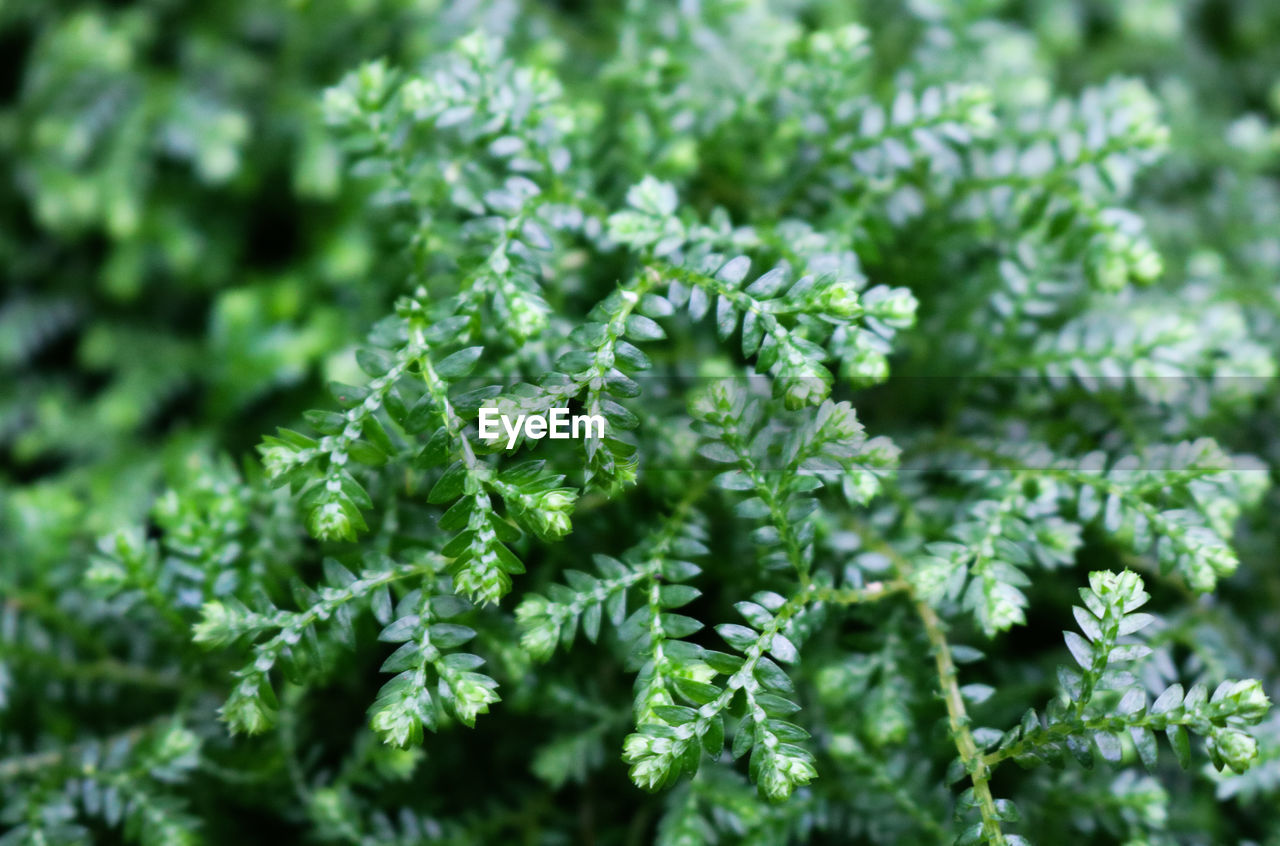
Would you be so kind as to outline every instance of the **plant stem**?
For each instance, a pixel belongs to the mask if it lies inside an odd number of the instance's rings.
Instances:
[[[75,759],[88,743],[62,746],[52,750],[15,757],[0,761],[0,782],[31,774],[63,763]],[[120,742],[131,745],[140,740],[147,732],[163,722],[165,718],[158,718],[98,741],[106,748]]]
[[[910,577],[912,569],[910,562],[869,527],[861,524],[857,527],[865,541],[890,559],[911,596],[912,603],[922,623],[933,653],[942,696],[947,710],[950,732],[960,758],[969,774],[987,842],[993,846],[1005,846],[1006,841],[1000,826],[999,816],[989,784],[991,769],[981,753],[969,728],[970,720],[958,682],[956,669],[947,638],[945,625],[932,606],[918,595],[911,586]]]
[[[1001,846],[1005,843],[989,782],[991,771],[979,750],[969,728],[970,721],[957,680],[957,674],[945,632],[944,624],[930,605],[913,594],[913,603],[922,622],[932,649],[946,707],[952,736],[961,759],[970,775],[985,834],[992,845]]]

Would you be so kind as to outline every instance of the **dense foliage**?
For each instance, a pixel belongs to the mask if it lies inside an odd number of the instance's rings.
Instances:
[[[0,6],[0,450],[0,843],[742,843],[1280,843],[1280,718],[1268,709],[1280,677],[1277,497],[1280,216],[1280,8],[1268,0],[705,0],[580,4],[503,0],[225,0],[215,3],[10,1]],[[608,420],[605,437],[508,444],[478,435],[479,408],[529,415],[564,406]]]

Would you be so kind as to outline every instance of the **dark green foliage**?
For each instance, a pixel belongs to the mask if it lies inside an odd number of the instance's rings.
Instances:
[[[908,2],[438,3],[406,0],[107,4],[13,0],[0,8],[0,265],[0,844],[348,843],[353,844],[1280,843],[1280,719],[1269,708],[1277,687],[1276,465],[1280,163],[1280,13],[1264,0],[912,0]],[[608,423],[571,441],[480,436],[481,407],[516,417],[566,407]]]

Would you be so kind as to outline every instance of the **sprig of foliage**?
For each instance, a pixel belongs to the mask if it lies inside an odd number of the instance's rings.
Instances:
[[[1119,763],[1124,753],[1123,738],[1126,732],[1139,759],[1148,770],[1156,770],[1157,750],[1155,732],[1164,731],[1181,767],[1190,766],[1189,733],[1204,735],[1213,766],[1244,773],[1257,757],[1257,742],[1245,730],[1261,720],[1271,705],[1258,680],[1222,681],[1211,695],[1202,683],[1185,692],[1181,684],[1169,685],[1148,705],[1147,692],[1124,666],[1140,660],[1152,652],[1148,646],[1120,640],[1151,625],[1156,619],[1148,613],[1133,613],[1150,599],[1139,576],[1127,570],[1120,574],[1092,573],[1089,588],[1080,590],[1084,605],[1072,608],[1083,635],[1065,631],[1066,644],[1079,669],[1059,669],[1062,697],[1051,702],[1043,719],[1030,709],[1019,726],[1002,736],[997,750],[986,757],[991,764],[1010,758],[1024,765],[1062,759],[1064,747],[1086,767],[1093,767],[1093,747],[1108,762]]]
[[[421,743],[423,726],[434,730],[438,720],[436,709],[426,685],[426,674],[429,668],[438,676],[440,698],[449,704],[458,720],[472,727],[477,715],[488,711],[488,704],[498,701],[493,678],[471,671],[483,664],[483,659],[466,652],[443,653],[476,637],[474,629],[446,621],[469,608],[465,601],[448,594],[425,596],[420,592],[407,594],[397,609],[408,612],[387,625],[379,636],[380,640],[402,644],[384,663],[381,670],[399,674],[383,686],[371,711],[371,726],[390,743],[402,747]]]
[[[297,582],[293,591],[302,610],[291,611],[270,607],[254,611],[237,601],[210,601],[201,608],[201,619],[192,632],[195,642],[212,647],[229,645],[242,637],[253,643],[253,660],[234,674],[238,680],[220,713],[233,730],[259,734],[274,724],[277,703],[269,675],[278,663],[284,663],[291,672],[302,674],[308,668],[320,669],[332,661],[323,654],[337,646],[350,648],[354,643],[355,615],[359,607],[366,604],[381,621],[389,622],[391,611],[390,585],[402,580],[424,576],[438,569],[438,560],[401,564],[385,560],[356,576],[334,559],[325,559],[326,585],[317,591]],[[323,624],[325,636],[318,634]]]

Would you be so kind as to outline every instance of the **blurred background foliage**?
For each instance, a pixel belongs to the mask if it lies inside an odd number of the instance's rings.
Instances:
[[[602,174],[616,163],[612,202],[647,169],[732,206],[734,182],[756,168],[786,169],[785,155],[701,162],[692,137],[711,132],[728,95],[711,72],[662,100],[663,78],[629,79],[621,29],[653,45],[678,36],[732,24],[739,3],[517,2],[513,0],[154,0],[134,3],[7,0],[0,5],[0,619],[0,756],[30,752],[36,739],[62,742],[63,755],[103,769],[120,751],[82,739],[97,732],[112,737],[151,786],[188,777],[197,737],[169,722],[121,734],[141,714],[162,713],[185,686],[218,689],[221,669],[183,645],[100,631],[108,611],[78,590],[99,538],[125,525],[180,526],[204,488],[219,509],[259,436],[323,403],[324,383],[353,377],[352,349],[404,291],[397,244],[321,117],[321,91],[370,58],[413,69],[477,26],[506,39],[511,54],[553,68],[566,86],[615,85],[615,141],[596,150]],[[1145,303],[1183,316],[1192,332],[1213,337],[1205,357],[1274,355],[1280,339],[1280,5],[1270,0],[778,0],[773,6],[814,30],[858,22],[870,28],[880,87],[889,92],[911,58],[937,49],[937,62],[911,64],[912,72],[992,85],[1000,102],[1041,102],[1049,91],[1075,93],[1121,74],[1146,81],[1171,132],[1168,153],[1143,176],[1136,202],[1166,269]],[[424,807],[426,816],[388,817],[368,828],[367,842],[420,842],[427,834],[454,842],[642,842],[656,823],[663,801],[631,791],[615,750],[621,731],[584,665],[587,694],[563,705],[570,730],[529,754],[540,719],[517,709],[461,741],[427,750],[434,800],[421,801],[422,784],[405,780],[423,752],[385,749],[366,734],[349,743],[365,701],[349,691],[371,686],[377,661],[359,653],[342,665],[369,678],[337,678],[328,694],[281,706],[314,739],[305,764],[329,774],[304,807],[280,811],[289,739],[238,746],[212,731],[200,740],[218,752],[187,782],[191,808],[169,808],[161,788],[153,802],[156,824],[133,823],[145,843],[185,842],[188,813],[201,817],[208,842],[289,842],[304,835],[353,841],[347,792],[363,790],[373,808]],[[1122,840],[1131,832],[1189,826],[1193,843],[1279,842],[1280,726],[1273,717],[1260,765],[1244,777],[1217,777],[1229,805],[1171,802],[1160,783],[1124,776],[1102,791],[1093,779],[1074,795],[1045,795],[1044,808],[1086,802],[1104,823],[1079,837]],[[1280,629],[1275,520],[1259,518],[1240,537],[1245,567],[1221,589],[1224,605],[1174,624],[1170,638],[1232,674],[1275,678]],[[841,830],[829,817],[887,814],[903,790],[936,801],[903,762],[865,776],[882,790],[796,811],[760,805],[745,785],[721,775],[698,783],[720,830],[783,841],[806,829]],[[1216,427],[1212,414],[1188,427],[1280,464],[1276,390],[1247,388],[1250,415]],[[106,809],[95,835],[110,843],[121,787],[85,781],[83,802]],[[200,515],[211,523],[267,522],[278,502],[246,498],[239,513]],[[876,695],[877,721],[922,708]],[[566,689],[515,690],[506,699],[566,696]],[[910,408],[922,400],[889,392],[884,404]],[[669,118],[684,109],[710,124],[694,127]],[[912,285],[922,303],[945,279]],[[17,775],[33,761],[16,756],[0,777]],[[181,506],[157,498],[170,486],[184,492]],[[831,709],[852,707],[839,690],[827,696]],[[1240,307],[1221,319],[1207,317],[1223,302]],[[853,770],[865,760],[846,737]],[[921,370],[947,350],[923,351]],[[1008,660],[1038,645],[1006,646]],[[945,325],[946,297],[933,313]],[[871,268],[894,270],[891,255]],[[907,233],[896,249],[916,249]]]

